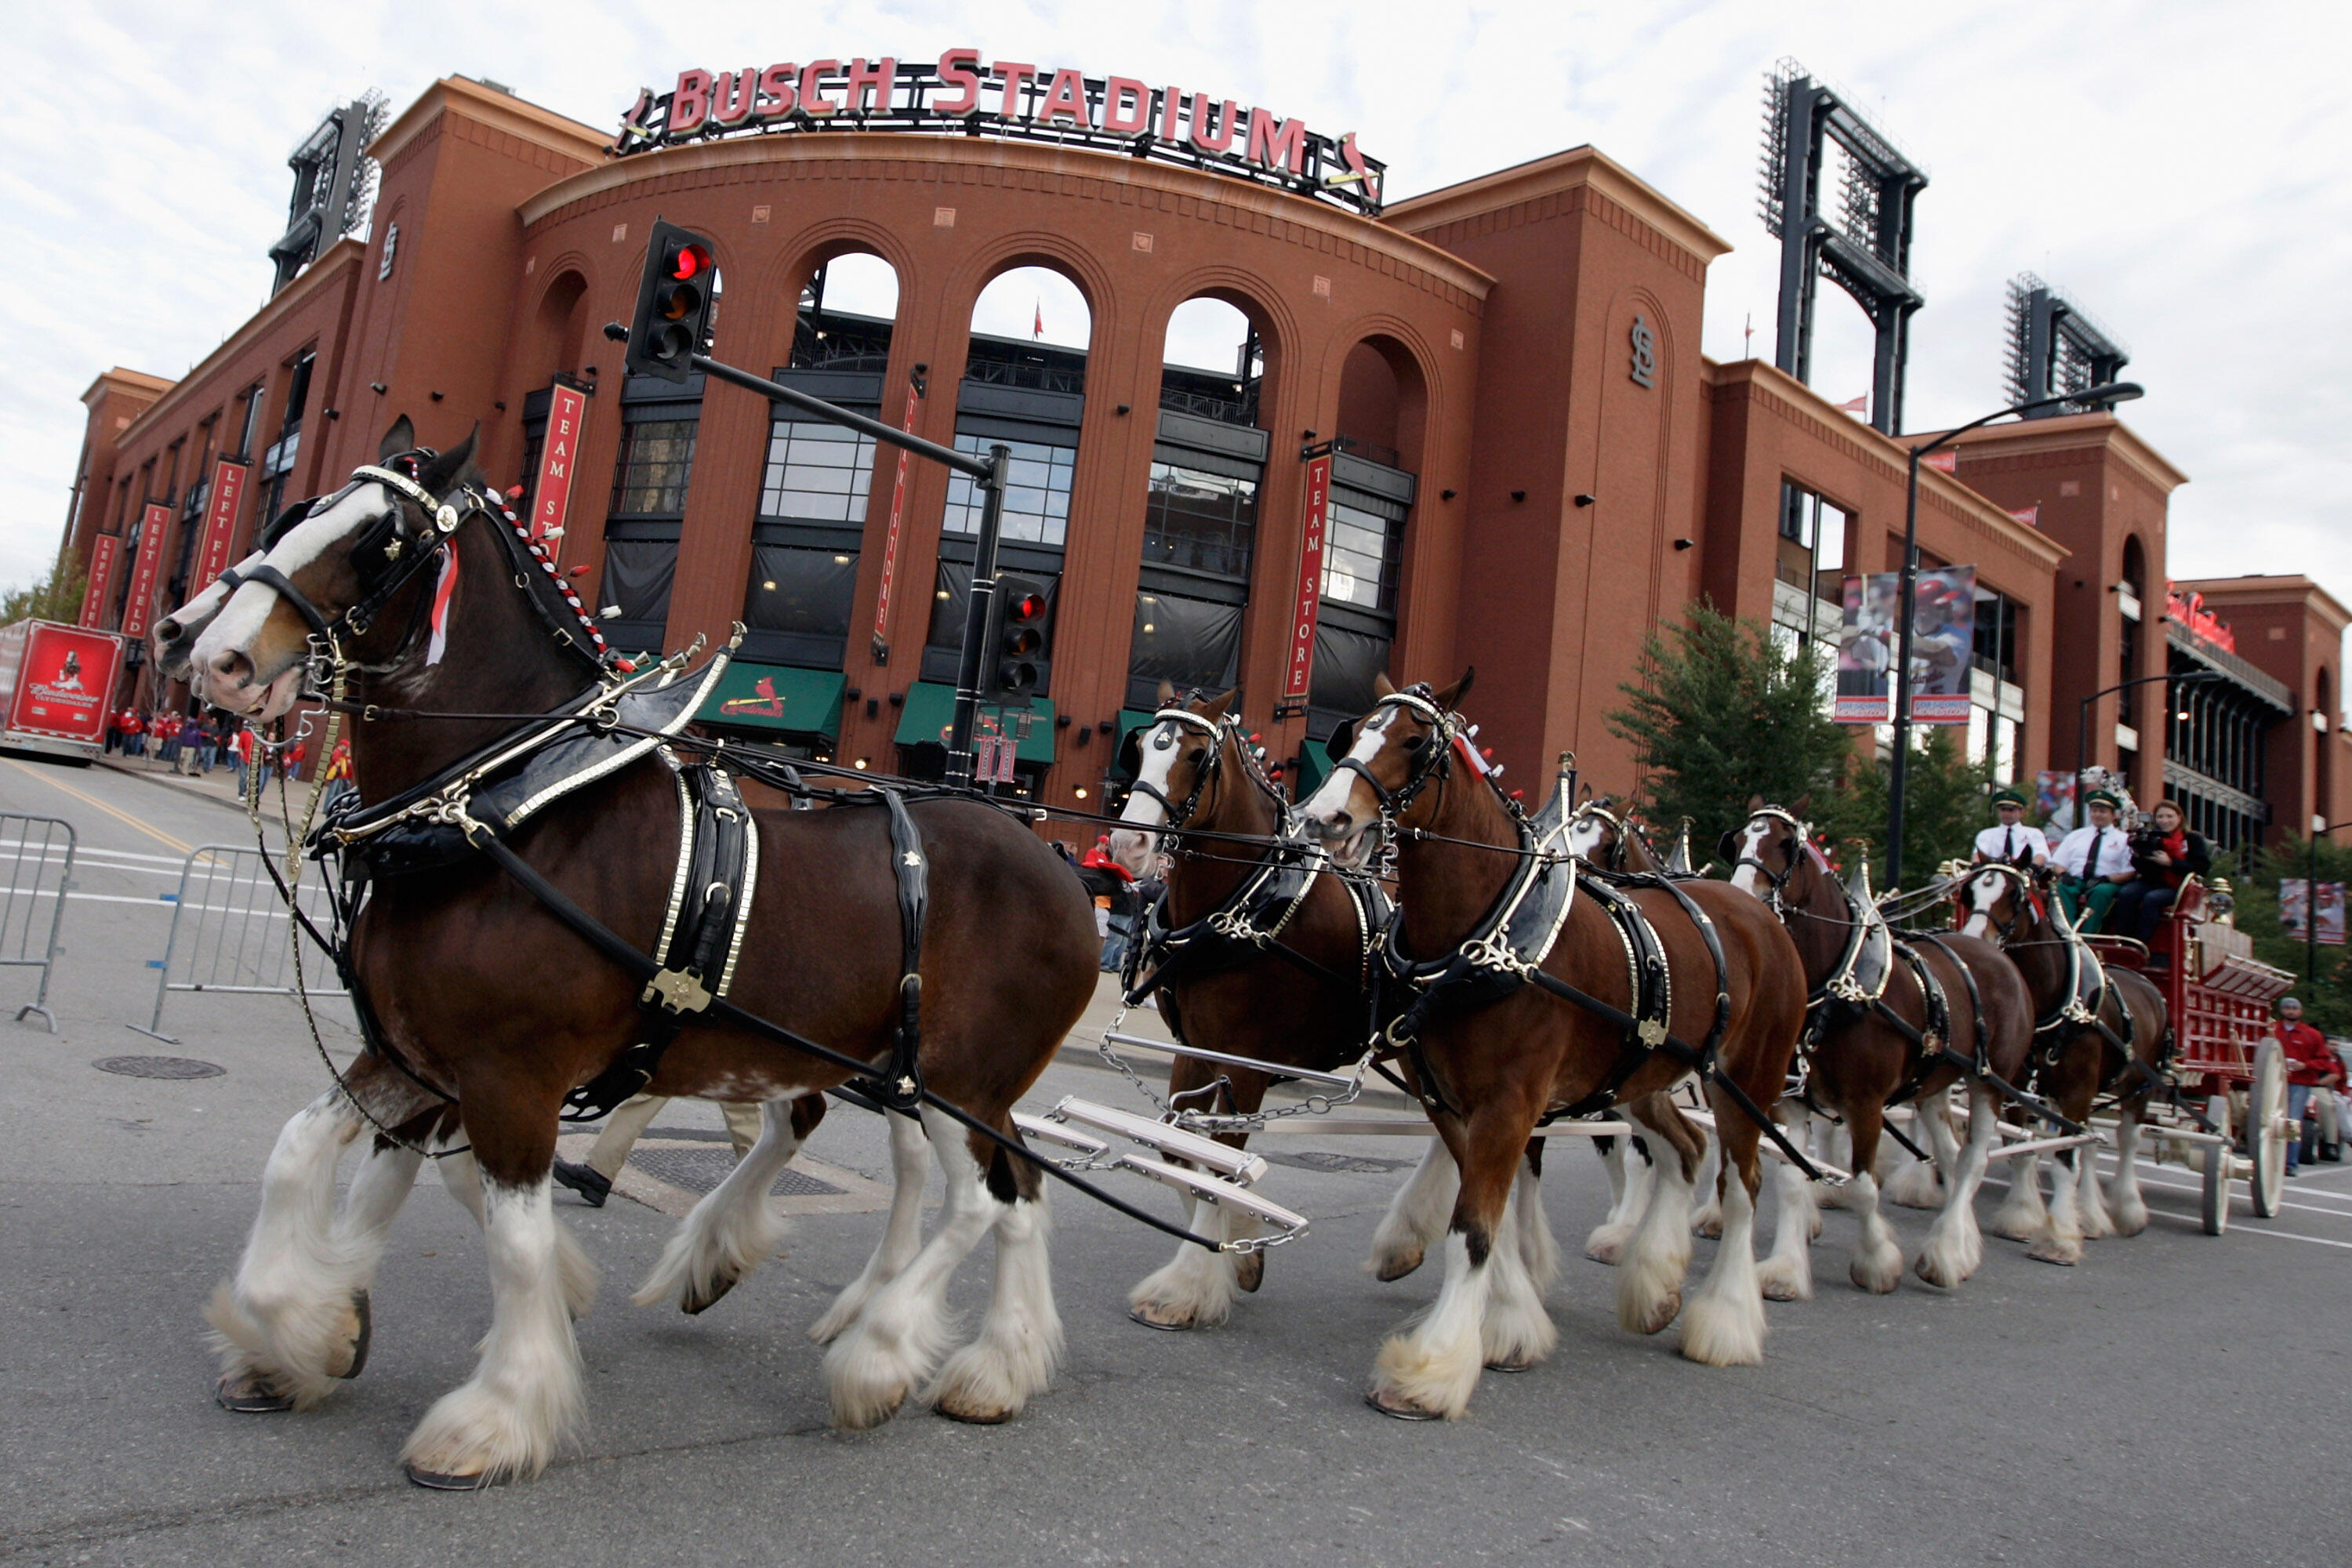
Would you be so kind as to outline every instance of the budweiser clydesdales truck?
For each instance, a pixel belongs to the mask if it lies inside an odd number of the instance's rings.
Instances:
[[[0,628],[0,750],[32,752],[87,763],[102,754],[108,703],[123,659],[123,639],[116,634],[39,620],[25,620]]]

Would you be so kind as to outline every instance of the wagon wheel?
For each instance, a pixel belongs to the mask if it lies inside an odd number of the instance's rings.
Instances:
[[[2204,1146],[2204,1171],[2202,1184],[2202,1230],[2208,1236],[2221,1236],[2227,1230],[2231,1201],[2231,1173],[2234,1164],[2234,1156],[2226,1142]]]
[[[2254,1214],[2261,1218],[2275,1217],[2282,1206],[2288,1131],[2284,1120],[2285,1088],[2281,1047],[2276,1040],[2264,1040],[2257,1049],[2246,1117],[2247,1145],[2253,1167],[2249,1182]]]

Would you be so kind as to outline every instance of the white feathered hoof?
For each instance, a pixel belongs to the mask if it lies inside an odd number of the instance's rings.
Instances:
[[[1784,1302],[1812,1300],[1813,1285],[1809,1258],[1802,1254],[1773,1254],[1757,1266],[1757,1279],[1760,1294],[1767,1300]]]
[[[1683,1314],[1680,1353],[1688,1360],[1713,1366],[1753,1365],[1762,1363],[1765,1320],[1760,1298],[1751,1297],[1742,1300],[1737,1292],[1723,1296],[1702,1294],[1695,1296]]]
[[[2095,1182],[2085,1185],[2078,1192],[2077,1216],[2084,1238],[2087,1240],[2110,1238],[2120,1234]]]
[[[1905,1268],[1900,1248],[1890,1239],[1875,1249],[1858,1249],[1850,1263],[1850,1277],[1855,1287],[1874,1294],[1887,1294],[1895,1290]]]
[[[1255,1293],[1263,1283],[1265,1266],[1265,1254],[1261,1251],[1239,1255],[1233,1261],[1234,1282],[1236,1289],[1244,1293]]]
[[[1469,1401],[1484,1365],[1474,1341],[1467,1346],[1472,1354],[1433,1353],[1415,1336],[1402,1335],[1388,1339],[1376,1359],[1373,1382],[1366,1401],[1383,1414],[1405,1420],[1459,1419],[1467,1414]]]
[[[1709,1201],[1693,1211],[1691,1228],[1695,1236],[1711,1239],[1719,1239],[1724,1227],[1720,1204],[1715,1201]],[[1817,1215],[1813,1223],[1818,1226],[1820,1222]]]
[[[2144,1201],[2135,1193],[2116,1201],[2112,1218],[2116,1235],[2126,1237],[2137,1237],[2146,1229],[2149,1221],[2149,1212]]]
[[[534,1390],[514,1403],[493,1396],[478,1384],[468,1384],[450,1392],[436,1402],[405,1445],[400,1458],[412,1482],[434,1489],[476,1489],[510,1479],[533,1478],[543,1471],[580,1417],[576,1384],[568,1384],[569,1394],[552,1387]]]
[[[950,1357],[929,1393],[934,1411],[941,1416],[966,1424],[994,1425],[1009,1421],[1024,1408],[1028,1398],[1049,1384],[1059,1350],[1032,1338],[1019,1345],[1005,1345],[986,1338],[966,1346]]]
[[[208,1344],[221,1357],[222,1375],[215,1393],[225,1407],[246,1413],[272,1409],[309,1409],[324,1398],[340,1380],[355,1373],[365,1350],[359,1342],[361,1324],[353,1299],[348,1296],[265,1311],[238,1295],[231,1282],[222,1281],[205,1309]]]
[[[1635,1229],[1631,1224],[1604,1224],[1592,1229],[1584,1245],[1584,1255],[1594,1262],[1613,1267],[1621,1263]]]
[[[1940,1230],[1931,1233],[1914,1266],[1914,1273],[1925,1283],[1943,1289],[1956,1289],[1972,1275],[1981,1264],[1982,1250],[1980,1238],[1972,1226],[1953,1234]]]
[[[1943,1205],[1946,1194],[1941,1173],[1932,1161],[1913,1159],[1894,1171],[1884,1185],[1885,1196],[1893,1204],[1908,1208],[1937,1209]]]
[[[2040,1239],[2048,1227],[2047,1209],[2038,1202],[2021,1204],[2012,1201],[2005,1202],[1986,1226],[1992,1234],[2011,1240],[2031,1244]]]
[[[2028,1248],[2026,1256],[2036,1260],[2061,1266],[2071,1267],[2079,1264],[2084,1250],[2080,1238],[2061,1239],[2053,1236],[2039,1240]]]
[[[1424,1261],[1425,1248],[1420,1241],[1401,1241],[1389,1247],[1378,1248],[1365,1265],[1366,1270],[1381,1282],[1391,1282],[1402,1279],[1417,1270]]]

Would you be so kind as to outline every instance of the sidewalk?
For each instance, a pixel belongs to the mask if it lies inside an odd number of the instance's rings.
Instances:
[[[208,799],[245,816],[245,807],[236,792],[233,770],[226,764],[216,765],[209,775],[187,775],[175,773],[171,765],[157,761],[152,757],[126,757],[118,752],[106,754],[96,760],[98,765],[158,784],[197,797]],[[293,787],[307,791],[308,783],[299,783]]]

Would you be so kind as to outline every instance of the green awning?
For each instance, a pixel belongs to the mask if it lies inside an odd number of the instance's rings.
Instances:
[[[1298,763],[1297,774],[1293,789],[1293,798],[1303,803],[1334,769],[1322,742],[1309,740],[1303,742]]]
[[[711,723],[838,737],[845,683],[844,673],[743,662],[731,663],[697,716]]]
[[[1019,737],[1015,756],[1019,763],[1051,765],[1055,760],[1055,710],[1050,699],[1034,698],[1029,708],[1006,708],[985,702],[980,704],[981,730],[985,731],[987,720],[993,719],[1003,732]],[[908,689],[894,739],[898,744],[943,744],[944,733],[951,722],[955,698],[954,688],[942,683],[919,682]]]

